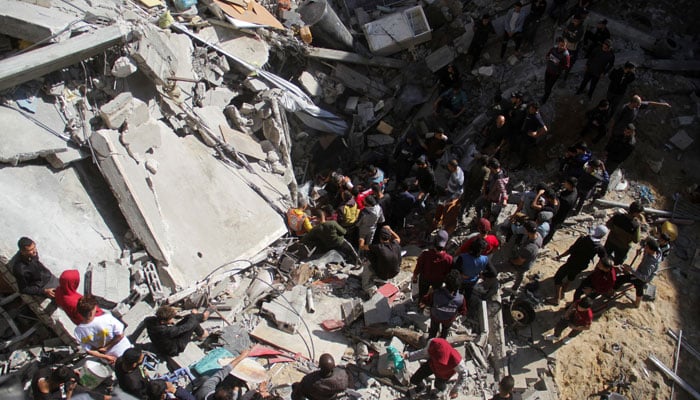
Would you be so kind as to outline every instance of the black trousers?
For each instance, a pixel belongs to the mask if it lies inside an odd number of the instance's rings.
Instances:
[[[600,78],[600,75],[596,75],[586,72],[580,85],[576,93],[578,94],[582,94],[587,84],[590,82],[590,86],[588,92],[588,96],[590,100],[594,92],[598,82]]]
[[[545,83],[544,94],[541,101],[542,104],[546,103],[551,93],[553,87],[559,77],[559,74],[553,74],[545,73]]]
[[[416,385],[418,388],[423,389],[425,388],[424,380],[434,374],[430,367],[427,362],[421,364],[419,368],[413,375],[410,379],[411,384]],[[434,384],[435,388],[440,391],[444,391],[447,387],[448,380],[442,379],[435,376]]]

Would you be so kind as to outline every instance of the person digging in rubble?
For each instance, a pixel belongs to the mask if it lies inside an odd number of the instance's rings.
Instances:
[[[18,252],[9,263],[13,265],[12,270],[20,293],[35,296],[42,296],[50,298],[54,298],[56,289],[59,285],[59,280],[43,265],[39,259],[37,248],[35,242],[31,239],[27,237],[21,237],[18,242]]]
[[[380,231],[379,239],[379,243],[370,245],[368,249],[367,256],[370,263],[364,266],[361,277],[362,287],[366,295],[371,297],[376,290],[376,285],[375,280],[379,279],[383,281],[389,280],[393,278],[399,273],[402,260],[400,242],[400,237],[388,226],[383,226]]]
[[[129,348],[117,360],[114,367],[115,372],[119,386],[123,391],[140,399],[146,398],[149,378],[142,366],[144,355],[142,351],[135,348]]]
[[[132,347],[131,342],[124,336],[124,324],[107,312],[97,317],[97,302],[94,296],[88,295],[83,297],[78,301],[77,308],[78,313],[83,317],[83,321],[80,325],[76,326],[74,333],[82,348],[87,354],[107,361],[112,364],[128,349]]]
[[[78,302],[83,296],[76,291],[80,283],[80,274],[78,270],[70,269],[72,270],[65,270],[61,275],[59,279],[59,285],[55,292],[55,299],[56,303],[68,316],[74,324],[78,325],[82,323],[83,319],[82,315],[78,312],[77,307]],[[100,316],[104,314],[104,311],[97,305],[96,316]]]
[[[196,400],[231,400],[237,398],[240,393],[242,387],[246,384],[230,374],[237,365],[248,356],[250,350],[245,350],[230,362],[207,379],[204,382],[195,393]]]
[[[596,255],[600,258],[605,257],[606,253],[601,243],[602,240],[609,231],[605,225],[599,225],[591,230],[589,234],[578,238],[566,251],[555,258],[558,261],[565,257],[570,256],[567,260],[556,272],[554,276],[554,281],[556,293],[554,298],[547,300],[548,304],[558,305],[563,297],[563,293],[567,291],[569,283],[574,281],[580,272],[585,270]]]
[[[575,302],[566,310],[564,317],[559,320],[555,326],[553,334],[545,336],[545,340],[550,341],[558,340],[565,329],[568,327],[572,330],[564,341],[564,344],[568,344],[572,338],[578,335],[585,330],[589,330],[593,319],[593,312],[591,308],[592,302],[588,297],[585,297]]]
[[[510,375],[503,377],[499,383],[498,392],[491,400],[513,400],[513,391],[515,384],[515,379]]]
[[[195,309],[176,324],[175,321],[176,309],[168,305],[164,305],[157,308],[155,316],[147,317],[145,321],[146,328],[150,339],[158,355],[168,357],[176,356],[184,350],[195,334],[198,340],[203,340],[208,336],[209,332],[200,326],[203,321],[207,320],[211,311],[208,309],[201,314]]]
[[[345,237],[348,231],[335,221],[326,221],[326,211],[319,209],[314,212],[319,222],[313,229],[302,238],[302,243],[311,248],[316,247],[316,254],[323,254],[331,250],[338,250],[347,260],[351,260],[355,263],[359,262],[357,254]]]
[[[353,387],[352,376],[344,369],[336,366],[332,355],[325,353],[320,356],[319,361],[319,370],[310,373],[304,376],[301,381],[293,384],[292,400],[331,400],[336,399],[338,395]]]
[[[460,290],[462,279],[458,270],[451,270],[447,275],[445,279],[445,285],[429,292],[421,300],[420,306],[425,307],[430,307],[430,326],[428,334],[428,338],[435,338],[440,330],[440,338],[446,339],[452,324],[458,315],[467,315],[467,300]]]
[[[599,260],[594,269],[581,283],[574,293],[573,299],[576,301],[580,299],[584,294],[589,298],[594,299],[601,295],[612,295],[617,276],[617,273],[612,259],[608,257],[604,257]]]
[[[413,284],[418,284],[419,289],[417,299],[419,301],[426,295],[431,288],[435,290],[441,287],[445,279],[451,268],[453,261],[453,257],[445,251],[445,247],[448,241],[449,235],[446,230],[439,230],[436,234],[433,240],[433,247],[425,250],[419,255],[413,272],[412,281]]]
[[[416,162],[415,179],[414,185],[418,186],[418,194],[416,197],[416,201],[424,203],[428,196],[434,195],[436,189],[434,172],[432,168],[429,164],[425,155],[420,155]]]
[[[409,394],[410,398],[415,399],[421,399],[428,398],[430,392],[430,388],[426,387],[425,379],[433,375],[435,376],[434,385],[438,392],[438,397],[444,396],[447,389],[447,385],[452,376],[456,373],[458,374],[457,382],[452,387],[449,393],[450,398],[456,398],[462,388],[467,376],[467,371],[466,366],[459,352],[455,349],[444,338],[434,338],[430,339],[426,347],[414,352],[406,352],[403,357],[410,361],[425,360],[412,376],[409,382],[416,387],[410,389]]]
[[[486,243],[486,247],[483,251],[481,255],[488,256],[494,253],[500,247],[500,241],[496,235],[491,234],[491,224],[486,218],[482,218],[477,221],[477,232],[474,234],[470,234],[467,239],[460,247],[457,254],[467,253],[469,250],[473,242],[479,239],[483,239]]]
[[[635,271],[631,265],[623,264],[622,266],[624,273],[618,277],[615,283],[615,289],[617,290],[625,284],[630,283],[634,286],[636,294],[634,305],[637,309],[640,306],[645,286],[650,283],[654,276],[662,259],[662,256],[658,242],[651,237],[644,240],[644,244],[642,258]]]
[[[481,190],[481,194],[474,204],[477,218],[486,218],[491,222],[496,221],[503,207],[507,206],[508,196],[508,189],[507,187],[509,180],[508,174],[502,169],[499,160],[492,158],[487,162],[487,166],[490,170],[488,180],[483,181],[483,186]]]
[[[425,141],[421,142],[421,146],[425,152],[426,159],[433,165],[436,165],[436,163],[443,155],[451,143],[451,141],[445,132],[444,128],[440,126],[436,127],[434,132],[428,132],[425,137]]]
[[[300,237],[311,231],[313,227],[309,216],[306,212],[308,205],[307,199],[303,197],[299,197],[297,204],[297,208],[290,208],[287,212],[287,224],[290,231],[294,236]]]
[[[461,291],[469,303],[473,289],[478,281],[481,273],[489,267],[489,260],[487,256],[483,255],[484,250],[488,245],[486,241],[481,238],[477,238],[470,246],[467,252],[461,254],[454,259],[453,268],[459,271],[462,280],[461,285]]]

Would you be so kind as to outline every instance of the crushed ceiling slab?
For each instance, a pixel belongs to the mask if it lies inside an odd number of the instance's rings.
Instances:
[[[50,42],[57,42],[69,38],[71,33],[70,26],[76,19],[55,9],[51,9],[28,3],[23,1],[9,0],[4,0],[0,9],[0,33],[33,43],[46,40]]]
[[[140,164],[130,157],[120,141],[118,132],[109,130],[98,131],[91,137],[103,174],[117,197],[124,216],[134,232],[170,279],[166,284],[187,287],[202,279],[219,266],[233,260],[250,258],[287,232],[282,218],[228,166],[213,156],[213,151],[193,136],[180,138],[161,122],[157,122],[154,129],[160,129],[160,147],[154,149],[146,158],[146,162]],[[145,169],[148,164],[157,165],[157,170]]]
[[[55,136],[26,117],[19,111],[5,107],[0,107],[0,121],[3,121],[3,128],[0,132],[0,163],[5,163],[16,165],[21,162],[34,159],[52,154],[66,151],[67,146],[65,141]]]
[[[18,239],[23,236],[30,236],[37,244],[41,260],[57,277],[63,270],[71,268],[84,272],[90,262],[105,260],[115,260],[121,256],[121,247],[115,238],[122,236],[127,229],[115,206],[104,200],[104,196],[99,192],[103,189],[84,185],[87,176],[83,173],[78,174],[74,167],[55,172],[43,166],[30,165],[26,166],[0,168],[0,213],[4,225],[0,232],[0,258],[11,258],[17,250],[16,245]]]

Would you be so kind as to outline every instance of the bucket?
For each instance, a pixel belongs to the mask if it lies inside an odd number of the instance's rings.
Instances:
[[[112,371],[106,366],[98,362],[87,360],[84,365],[77,369],[80,371],[80,384],[89,389],[93,389],[100,385],[103,381],[112,376]]]
[[[351,34],[339,18],[331,6],[326,0],[314,0],[305,2],[299,9],[302,20],[310,27],[314,40],[319,42],[319,44],[333,48],[344,50],[353,48],[353,38]]]

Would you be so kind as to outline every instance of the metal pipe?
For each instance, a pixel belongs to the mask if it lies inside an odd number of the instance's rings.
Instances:
[[[678,338],[678,343],[676,349],[674,362],[673,371],[675,373],[677,373],[678,366],[681,347],[682,340],[683,336],[683,332],[681,328],[679,331]],[[675,382],[674,382],[671,387],[671,394],[670,399],[673,400],[675,397]]]
[[[697,400],[700,400],[700,393],[691,386],[684,380],[677,375],[659,360],[652,354],[648,355],[648,359],[656,365],[660,369],[670,378],[681,386],[688,393]]]
[[[682,341],[682,347],[684,348],[691,354],[695,357],[700,360],[700,352],[699,352],[693,347],[683,338],[682,337],[681,343]],[[667,332],[668,335],[677,340],[679,339],[675,333],[670,329],[668,329]]]

